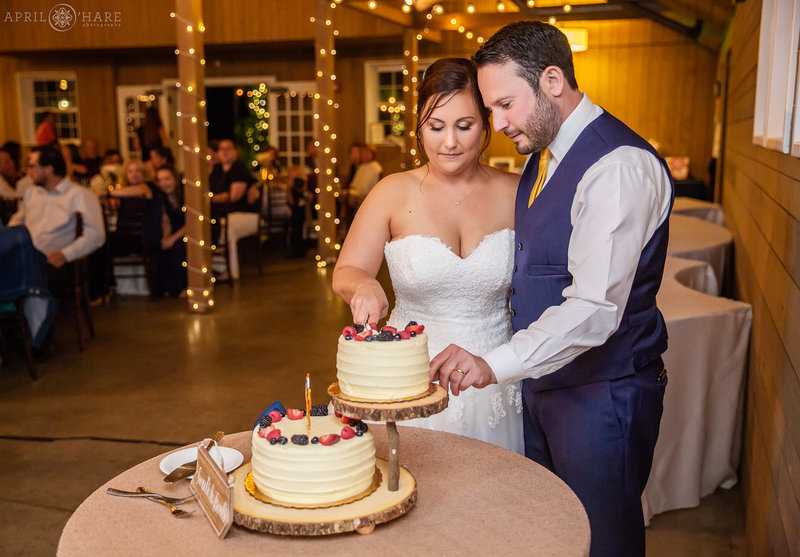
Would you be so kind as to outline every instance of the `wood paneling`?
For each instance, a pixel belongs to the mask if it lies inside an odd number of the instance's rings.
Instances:
[[[800,221],[800,163],[798,159],[753,145],[752,139],[761,1],[749,0],[736,6],[727,44],[731,53],[728,109],[726,115],[726,146],[723,157],[722,197],[728,224],[734,235],[736,279],[740,298],[753,304],[753,325],[750,354],[743,468],[747,545],[749,555],[797,555],[800,551],[800,366]]]
[[[716,56],[677,33],[646,20],[575,22],[589,30],[589,50],[574,56],[579,85],[592,99],[618,117],[644,137],[659,142],[663,154],[690,155],[692,174],[704,180],[711,149],[713,90]],[[168,13],[169,3],[141,0],[140,11],[150,14],[140,23],[148,28],[125,33],[119,30],[102,43],[97,37],[88,37],[98,29],[86,29],[69,37],[69,48],[110,48],[114,50],[63,54],[31,53],[3,57],[0,61],[4,76],[33,67],[41,69],[73,68],[91,81],[79,80],[82,97],[81,121],[85,137],[97,137],[103,146],[117,142],[114,86],[158,83],[177,74],[173,52],[174,24]],[[281,4],[280,12],[272,0],[252,6],[237,0],[230,2],[205,2],[208,76],[274,75],[281,81],[314,80],[312,26],[308,20],[311,0]],[[399,28],[346,8],[337,8],[336,25],[340,30],[341,51],[336,58],[340,105],[335,126],[338,131],[337,156],[344,163],[348,143],[364,140],[363,84],[365,59],[403,58]],[[422,42],[420,57],[470,56],[477,43],[448,32],[441,44]],[[48,32],[40,30],[30,41],[22,41],[18,33],[0,34],[0,51],[5,48],[46,49]],[[495,134],[485,156],[514,156],[520,165],[524,160],[505,136]],[[16,114],[0,115],[0,137],[19,138],[19,126]],[[17,93],[12,79],[0,84],[0,101],[16,106]],[[387,172],[399,170],[399,152],[396,157],[390,149],[382,149],[381,157]],[[123,21],[134,21],[137,16],[128,3],[103,2],[103,10],[123,5]],[[26,3],[27,11],[46,6],[41,0]],[[91,105],[84,102],[83,92],[91,95]],[[121,51],[135,43],[144,48]],[[95,9],[89,0],[81,9]],[[379,41],[369,38],[384,33]],[[10,22],[3,29],[16,28]]]
[[[68,49],[108,49],[175,46],[175,22],[169,15],[174,9],[174,2],[160,0],[85,0],[73,4],[78,11],[76,24],[71,29],[61,32],[54,30],[47,21],[49,13],[56,3],[48,0],[5,0],[0,7],[0,52],[11,52]],[[204,1],[205,44],[248,43],[307,40],[313,39],[313,27],[308,20],[314,13],[314,0],[262,0],[258,1],[236,0]],[[402,27],[341,6],[335,10],[334,22],[341,38],[363,37],[402,36]],[[109,12],[118,23],[85,25],[84,18],[94,18],[99,13],[103,17]],[[27,14],[38,21],[33,22],[17,21],[17,14]]]
[[[94,55],[75,54],[67,55],[51,54],[46,57],[40,55],[28,56],[0,56],[0,75],[8,77],[0,81],[0,106],[4,106],[0,113],[0,141],[11,140],[21,141],[18,84],[16,75],[21,72],[52,71],[74,71],[77,75],[79,114],[82,138],[96,138],[101,149],[117,147],[117,131],[115,101],[115,88],[113,66]]]

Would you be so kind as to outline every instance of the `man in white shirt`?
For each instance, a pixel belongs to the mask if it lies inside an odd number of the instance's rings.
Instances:
[[[531,154],[517,193],[514,267],[509,302],[514,335],[510,342],[479,357],[452,345],[432,360],[431,374],[456,395],[465,388],[523,380],[523,418],[527,456],[554,471],[577,493],[591,521],[591,556],[644,556],[644,528],[640,498],[648,477],[659,426],[666,378],[661,355],[666,348],[666,326],[654,300],[663,272],[673,191],[666,165],[648,143],[578,90],[568,39],[554,27],[540,22],[526,21],[505,26],[474,54],[483,101],[491,109],[494,129],[508,134],[521,154]]]
[[[29,232],[35,248],[46,256],[48,264],[56,268],[62,267],[67,263],[88,255],[105,243],[105,231],[100,203],[95,195],[66,178],[66,164],[60,152],[50,147],[36,147],[30,153],[28,161],[28,174],[37,186],[27,189],[18,210],[10,220],[9,225],[25,225]],[[78,213],[82,218],[82,230],[80,235],[76,236]]]
[[[350,195],[356,208],[361,204],[367,195],[380,179],[383,169],[379,162],[374,160],[375,154],[374,150],[368,145],[361,146],[361,162],[356,169],[355,173],[349,187]]]

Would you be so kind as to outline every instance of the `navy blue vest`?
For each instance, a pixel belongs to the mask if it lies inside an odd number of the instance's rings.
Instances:
[[[621,146],[631,146],[646,150],[658,157],[666,169],[666,165],[650,145],[616,118],[605,111],[584,129],[559,165],[532,206],[528,209],[528,201],[538,170],[538,156],[531,159],[521,179],[516,198],[515,234],[517,246],[510,301],[513,331],[524,329],[539,318],[546,309],[565,302],[562,292],[574,279],[568,270],[568,246],[572,230],[570,212],[578,183],[589,168],[602,157]],[[657,229],[642,251],[634,278],[631,292],[618,329],[603,345],[590,349],[557,371],[538,379],[525,379],[525,390],[538,391],[580,385],[627,376],[655,360],[668,348],[665,322],[656,305],[656,295],[661,283],[668,241],[668,218]]]

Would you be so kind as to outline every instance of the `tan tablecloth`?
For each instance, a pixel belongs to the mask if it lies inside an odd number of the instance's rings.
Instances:
[[[157,468],[163,454],[124,472],[96,490],[78,508],[65,526],[58,548],[59,556],[200,555],[320,555],[329,556],[462,554],[562,556],[588,555],[590,537],[588,519],[580,501],[560,479],[539,465],[510,451],[460,436],[400,426],[400,461],[416,478],[419,493],[416,506],[404,516],[378,526],[369,536],[352,533],[317,538],[285,537],[254,532],[235,525],[224,540],[218,540],[199,509],[190,518],[174,519],[166,508],[146,500],[115,497],[104,493],[108,486],[134,491],[139,484],[166,494],[183,495],[189,492],[188,481],[171,488],[161,481],[163,475]],[[250,460],[249,431],[224,437],[222,444],[242,451],[246,462]],[[384,425],[374,425],[377,455],[385,458],[388,452]],[[180,505],[190,511],[196,505],[192,502]]]
[[[714,224],[721,226],[725,226],[725,218],[723,210],[719,204],[688,197],[676,197],[673,205],[672,214],[679,214],[693,217],[708,221]]]
[[[658,306],[665,318],[669,337],[669,348],[663,357],[669,378],[664,401],[664,410],[650,477],[642,498],[646,520],[661,511],[698,506],[701,498],[719,487],[732,487],[736,482],[740,456],[747,349],[752,317],[751,305],[690,289],[675,279],[708,288],[709,274],[706,263],[668,257],[661,289],[657,297]]]
[[[720,286],[724,283],[730,248],[732,244],[732,235],[727,229],[707,221],[692,217],[678,214],[673,214],[670,218],[670,225],[668,255],[710,263]]]

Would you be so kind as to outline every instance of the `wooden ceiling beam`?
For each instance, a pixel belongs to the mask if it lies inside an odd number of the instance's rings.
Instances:
[[[376,0],[374,2],[375,8],[371,10],[369,1],[359,0],[352,0],[342,4],[342,6],[363,12],[410,29],[413,25],[413,16],[409,13],[405,13],[401,10]]]

